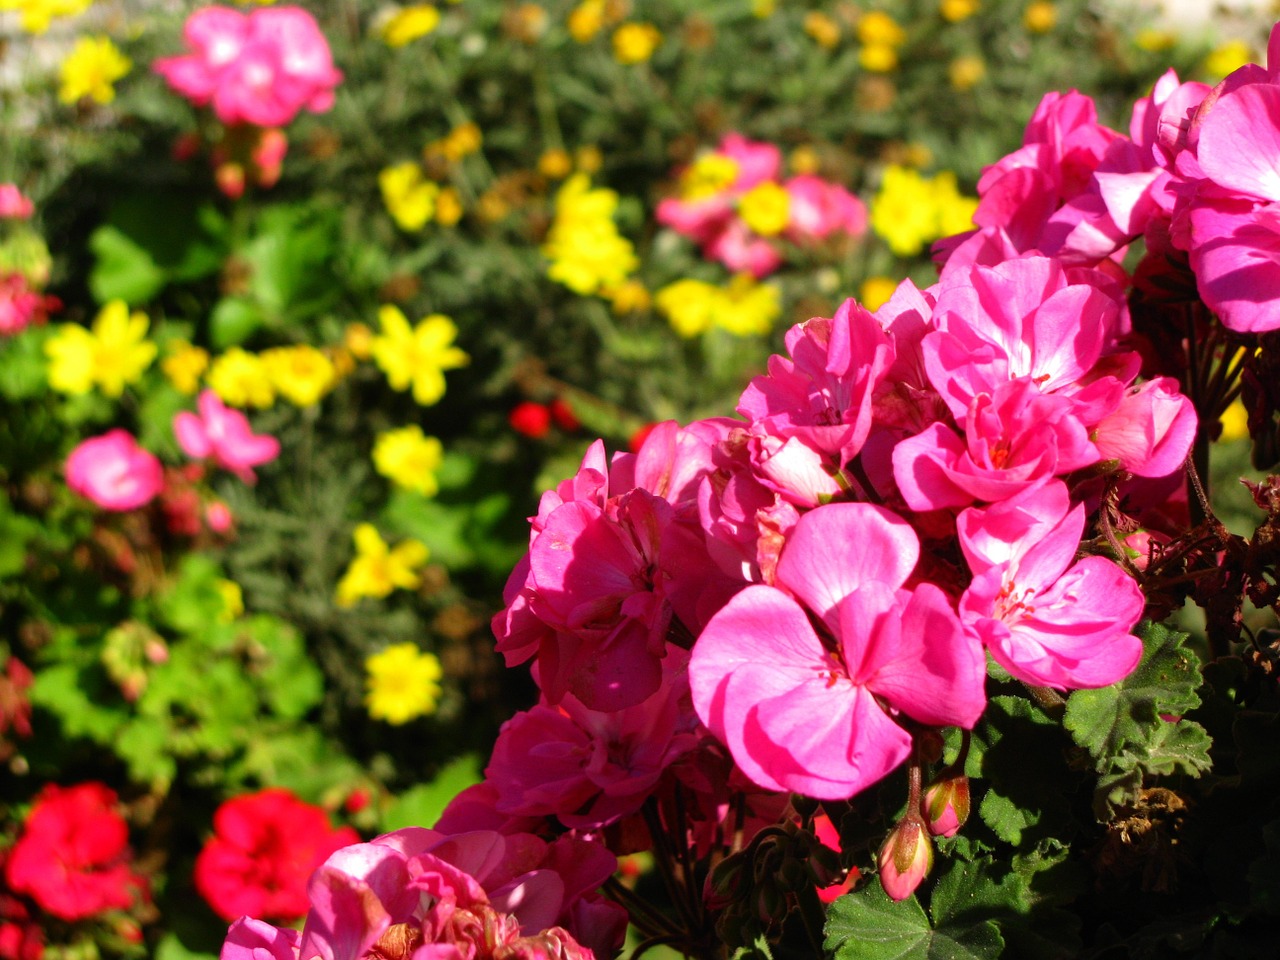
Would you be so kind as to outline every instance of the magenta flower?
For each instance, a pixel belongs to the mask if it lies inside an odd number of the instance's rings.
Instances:
[[[123,429],[115,429],[103,435],[82,441],[69,455],[65,465],[65,475],[69,488],[106,510],[128,511],[145,505],[161,492],[164,485],[163,469],[157,458],[139,446],[133,436]]]
[[[1075,560],[1085,522],[1083,506],[1071,506],[1065,485],[1056,480],[989,507],[964,509],[956,519],[960,543],[974,577],[960,603],[961,617],[998,663],[1014,677],[1032,685],[1069,689],[1107,686],[1127,676],[1139,662],[1142,642],[1130,632],[1142,616],[1145,600],[1136,583],[1114,562],[1096,555]]]
[[[280,444],[273,436],[252,434],[247,417],[241,412],[225,406],[213,390],[203,390],[197,401],[199,416],[184,410],[174,415],[173,430],[180,446],[187,455],[197,459],[213,458],[218,465],[234,473],[248,484],[256,479],[252,467],[272,461],[280,454]]]
[[[277,127],[289,124],[302,108],[321,113],[332,106],[334,89],[343,77],[334,67],[328,45],[311,14],[297,7],[275,7],[256,10],[247,15],[232,9],[213,6],[196,11],[188,19],[183,30],[190,54],[157,60],[152,68],[197,106],[211,105],[222,123]]]
[[[923,724],[973,726],[984,707],[984,662],[978,645],[968,640],[944,593],[930,583],[903,590],[919,556],[919,543],[910,526],[889,511],[866,503],[822,506],[800,517],[776,569],[778,587],[751,586],[735,596],[708,624],[695,645],[689,671],[694,704],[700,718],[727,746],[743,772],[761,787],[842,800],[871,785],[905,761],[911,749],[911,735],[894,720],[900,712]]]

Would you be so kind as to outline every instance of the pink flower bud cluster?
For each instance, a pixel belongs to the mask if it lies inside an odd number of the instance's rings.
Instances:
[[[1280,146],[1280,27],[1272,30],[1266,67],[1248,63],[1213,88],[1198,82],[1181,82],[1171,69],[1133,109],[1128,136],[1099,125],[1093,100],[1076,92],[1046,95],[1025,131],[1024,146],[987,169],[979,183],[980,203],[975,218],[978,230],[941,241],[935,251],[942,261],[989,264],[1014,256],[1038,253],[1059,257],[1067,264],[1091,266],[1120,276],[1127,245],[1141,236],[1147,250],[1134,278],[1140,290],[1157,299],[1194,292],[1231,330],[1247,333],[1280,329],[1280,313],[1274,306],[1280,296],[1280,175],[1274,161]]]
[[[159,59],[152,66],[172,87],[198,107],[211,106],[218,119],[226,125],[246,124],[261,127],[279,127],[290,123],[303,108],[315,112],[325,112],[334,104],[334,90],[343,76],[334,66],[329,46],[311,14],[298,7],[284,6],[258,9],[246,14],[227,7],[211,6],[193,12],[184,25],[184,37],[190,52],[184,55]]]
[[[843,187],[808,173],[781,180],[782,156],[774,144],[752,141],[736,133],[726,135],[711,157],[723,159],[735,173],[730,183],[708,194],[697,192],[688,198],[672,197],[660,201],[656,214],[658,222],[697,242],[706,258],[720,262],[730,270],[749,272],[759,279],[777,270],[787,258],[778,238],[803,247],[812,247],[834,238],[857,238],[866,232],[868,220],[865,204]],[[787,208],[786,223],[777,237],[764,237],[753,231],[739,214],[739,201],[747,192],[763,184],[776,184],[785,191]]]

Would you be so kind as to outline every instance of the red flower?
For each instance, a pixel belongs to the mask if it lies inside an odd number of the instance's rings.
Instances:
[[[509,412],[508,421],[511,427],[517,432],[532,439],[541,439],[547,436],[551,428],[551,411],[547,406],[530,401],[519,403]]]
[[[305,916],[310,906],[305,886],[312,872],[337,849],[359,842],[359,836],[349,826],[333,830],[323,809],[303,802],[286,789],[276,788],[228,799],[214,815],[214,834],[196,859],[194,875],[196,889],[218,915],[230,921],[245,915],[288,922]]]
[[[103,783],[91,782],[65,788],[50,783],[41,791],[4,868],[12,891],[29,895],[44,911],[71,922],[113,909],[129,908],[146,886],[146,880],[130,871],[127,823],[116,810],[117,795]]]

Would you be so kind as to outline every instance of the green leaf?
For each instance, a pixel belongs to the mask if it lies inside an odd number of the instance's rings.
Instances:
[[[98,743],[110,744],[127,718],[122,711],[101,706],[100,702],[108,695],[107,686],[95,668],[78,666],[71,663],[62,663],[37,670],[28,697],[33,704],[53,712],[60,718],[65,734],[70,737],[84,737]]]
[[[382,831],[387,832],[409,826],[430,826],[435,823],[450,801],[465,788],[481,781],[481,761],[478,755],[470,754],[458,758],[443,767],[431,783],[414,786],[399,796],[382,816]]]
[[[1201,704],[1197,690],[1201,682],[1198,657],[1184,645],[1186,635],[1172,631],[1159,624],[1145,623],[1138,631],[1144,646],[1143,657],[1134,672],[1118,683],[1102,689],[1073,691],[1068,701],[1063,722],[1077,744],[1087,751],[1101,780],[1095,800],[1096,813],[1105,820],[1115,806],[1132,800],[1141,786],[1143,775],[1170,775],[1178,772],[1198,776],[1213,766],[1208,752],[1212,742],[1201,725],[1181,717]]]
[[[166,933],[156,945],[155,960],[216,960],[216,955],[188,949],[174,933]]]
[[[164,794],[176,775],[176,763],[167,751],[169,731],[166,727],[144,718],[126,725],[119,735],[112,741],[112,749],[128,765],[130,778],[137,782],[148,784],[156,793]]]
[[[232,296],[220,299],[214,306],[209,318],[209,333],[212,345],[217,349],[221,350],[241,344],[265,324],[265,318],[260,308],[252,301],[243,297]]]
[[[752,944],[738,947],[731,956],[731,960],[773,960],[773,955],[767,938],[762,934],[757,936]]]
[[[824,949],[838,960],[987,960],[1001,956],[1004,943],[996,924],[988,919],[968,925],[947,925],[936,930],[914,896],[897,904],[891,900],[878,882],[872,882],[862,889],[839,899],[829,908]]]
[[[89,245],[97,261],[90,272],[89,283],[90,290],[98,304],[120,299],[132,306],[147,302],[161,290],[166,282],[166,275],[148,251],[115,226],[107,224],[96,229],[90,237]]]
[[[43,330],[27,330],[22,337],[8,337],[0,345],[0,393],[12,400],[20,400],[42,395],[48,391],[46,360],[42,347],[49,337],[47,328]]]

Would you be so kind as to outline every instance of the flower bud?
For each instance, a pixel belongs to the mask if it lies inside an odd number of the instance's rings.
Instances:
[[[921,806],[921,812],[930,833],[935,836],[953,837],[968,819],[970,808],[970,791],[968,778],[961,774],[945,777],[934,783],[925,794]]]
[[[895,901],[901,901],[910,896],[928,873],[932,864],[932,844],[924,825],[916,816],[908,814],[897,826],[882,846],[878,856],[879,874],[882,885],[889,897]]]

